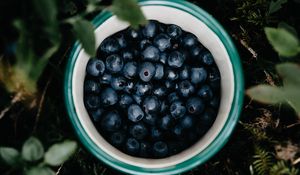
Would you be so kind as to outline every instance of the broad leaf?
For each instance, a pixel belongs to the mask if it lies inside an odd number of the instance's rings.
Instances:
[[[288,57],[295,56],[300,51],[299,40],[291,33],[284,29],[280,28],[276,29],[277,28],[272,28],[267,27],[265,30],[266,35],[270,43],[273,47],[279,54],[280,55]]]
[[[78,18],[71,23],[73,26],[73,32],[80,42],[87,53],[91,56],[95,56],[96,52],[95,39],[94,28],[92,24],[88,21],[84,19],[80,18]]]
[[[6,147],[0,147],[0,159],[4,161],[5,164],[6,162],[6,164],[11,166],[15,166],[19,163],[20,159],[20,154],[17,149]]]
[[[44,162],[48,164],[53,166],[57,166],[65,162],[76,150],[77,146],[76,142],[72,141],[64,141],[64,142],[56,144],[50,147],[48,151],[46,153],[44,158]]]
[[[278,103],[285,102],[285,97],[281,89],[277,87],[275,87],[268,85],[258,85],[247,90],[247,95],[248,95],[255,100],[256,100],[263,103],[277,104]]]
[[[57,9],[56,0],[33,0],[33,4],[35,8],[36,11],[46,24],[47,23],[55,23],[56,21],[57,13]]]
[[[284,95],[286,96],[287,102],[297,113],[300,118],[300,89],[299,91],[300,87],[298,84],[298,86],[290,87],[284,87]]]
[[[281,28],[286,30],[292,34],[296,37],[298,37],[298,35],[296,29],[288,24],[284,22],[280,22],[278,25],[278,28]]]
[[[276,69],[278,73],[281,77],[283,81],[284,87],[290,87],[292,86],[296,88],[298,87],[300,89],[300,66],[296,64],[290,63],[283,63],[276,66]],[[300,90],[298,91],[300,92]]]
[[[41,143],[38,139],[34,137],[30,137],[24,144],[22,148],[22,156],[24,160],[30,161],[34,161],[38,160],[42,158],[44,154],[44,149]]]
[[[276,0],[274,1],[272,0],[269,6],[269,11],[268,9],[269,14],[275,13],[276,12],[281,9],[283,4],[287,3],[287,0]]]
[[[54,173],[50,168],[46,167],[35,167],[33,168],[32,168],[25,172],[25,175],[55,175],[55,171]]]
[[[145,17],[144,16],[142,11],[139,6],[137,2],[137,0],[113,0],[113,4],[112,5],[111,10],[119,19],[124,20],[129,22],[133,28],[137,28],[139,24],[146,24],[147,22]]]

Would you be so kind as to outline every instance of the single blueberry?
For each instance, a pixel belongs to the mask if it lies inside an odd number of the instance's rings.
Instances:
[[[141,55],[143,60],[154,61],[158,61],[159,59],[159,50],[155,47],[151,45],[148,46],[142,51]]]
[[[163,97],[167,95],[167,88],[163,87],[164,86],[161,86],[157,87],[157,88],[153,90],[153,94],[157,96],[158,97]]]
[[[168,97],[168,101],[170,104],[175,101],[179,100],[180,98],[176,92],[173,92],[169,94]]]
[[[204,49],[202,45],[198,46],[200,45],[194,45],[196,46],[192,46],[189,51],[190,51],[190,56],[194,58],[196,58],[200,56],[203,50]]]
[[[160,102],[156,96],[148,96],[144,99],[143,104],[143,108],[146,113],[155,113],[159,111],[160,109]]]
[[[187,100],[186,105],[186,107],[189,113],[192,114],[199,114],[203,112],[205,106],[203,100],[201,98],[197,97],[191,97]]]
[[[151,41],[147,39],[144,39],[140,41],[139,44],[139,48],[140,50],[144,50],[146,47],[151,45]]]
[[[97,110],[89,111],[90,116],[92,117],[93,121],[98,122],[99,122],[104,111],[104,109],[100,108],[95,109]]]
[[[162,129],[164,130],[168,130],[173,126],[174,122],[170,115],[167,115],[159,119],[157,123],[159,124],[157,126]]]
[[[113,89],[119,91],[119,90],[123,90],[125,88],[126,84],[126,80],[125,78],[121,76],[116,76],[118,77],[113,77],[110,84]]]
[[[127,153],[131,155],[135,155],[139,153],[140,147],[140,143],[134,138],[128,138],[126,142],[126,146],[125,148]]]
[[[164,66],[162,64],[158,63],[156,64],[155,65],[155,73],[154,78],[155,80],[159,80],[163,78],[164,74]]]
[[[170,53],[168,57],[168,65],[171,67],[178,68],[182,66],[185,60],[185,58],[183,54],[181,52],[177,51],[174,51]]]
[[[177,137],[182,137],[184,133],[184,129],[181,125],[177,125],[173,128],[172,129],[172,133]]]
[[[105,70],[105,65],[103,61],[95,58],[92,58],[88,61],[86,69],[87,74],[95,77],[103,74]]]
[[[153,153],[155,157],[162,158],[167,156],[168,154],[168,147],[166,143],[161,141],[157,141],[159,142],[155,142],[153,145]]]
[[[156,34],[158,30],[158,25],[156,21],[150,20],[146,26],[142,29],[142,34],[143,32],[144,37],[149,38],[153,38]]]
[[[124,88],[124,91],[130,94],[133,92],[135,84],[134,86],[134,83],[131,81],[127,81],[127,82]]]
[[[216,96],[214,96],[212,100],[209,102],[210,106],[214,108],[214,109],[218,109],[220,102],[220,97]]]
[[[180,71],[179,73],[179,77],[181,80],[185,80],[189,78],[190,76],[190,68],[188,66],[184,66]]]
[[[131,39],[136,40],[140,38],[140,34],[139,31],[136,30],[132,28],[128,28],[127,30],[127,34],[130,40]]]
[[[208,85],[203,85],[198,91],[197,93],[199,97],[200,97],[204,100],[207,101],[212,99],[213,95],[213,93],[211,89]]]
[[[174,155],[182,151],[186,148],[186,143],[177,141],[169,141],[168,144],[169,153],[170,155]]]
[[[220,82],[221,84],[220,79],[221,79],[219,70],[216,68],[214,67],[210,69],[208,75],[208,79],[210,87],[214,89],[216,91],[218,91],[220,87]]]
[[[140,106],[135,104],[131,104],[128,108],[127,115],[128,115],[128,119],[133,122],[137,122],[143,119],[144,115],[144,113],[140,107]]]
[[[210,108],[206,108],[202,115],[199,118],[199,123],[204,126],[208,127],[212,127],[211,126],[214,122],[217,115],[217,113],[214,109]]]
[[[106,58],[106,68],[112,73],[117,73],[121,71],[123,67],[124,63],[122,59],[119,55],[115,54],[111,55]]]
[[[140,65],[139,70],[139,76],[141,80],[145,82],[149,82],[155,74],[155,66],[150,62],[144,62]]]
[[[150,131],[151,139],[154,140],[161,140],[163,135],[163,132],[157,128],[156,127],[152,127]]]
[[[182,33],[182,29],[178,26],[174,24],[172,24],[168,26],[167,30],[167,34],[173,39],[179,39],[177,38],[181,37]]]
[[[134,88],[135,88],[135,94],[139,96],[141,96],[145,95],[150,94],[150,93],[152,89],[152,85],[149,83],[138,82],[138,84],[137,82]]]
[[[111,88],[107,88],[103,90],[100,95],[101,103],[105,105],[106,106],[112,105],[116,104],[118,100],[118,96],[116,92],[116,91]]]
[[[156,47],[162,52],[163,52],[171,47],[171,39],[168,35],[161,33],[159,34],[154,38],[153,42]]]
[[[190,128],[194,125],[195,121],[193,116],[187,115],[183,117],[180,121],[180,126],[185,129],[189,129]]]
[[[100,78],[100,84],[110,84],[112,77],[112,75],[108,73],[104,73]]]
[[[132,61],[134,59],[134,55],[132,51],[128,50],[125,50],[121,52],[120,55],[123,59],[125,62]]]
[[[143,100],[142,96],[136,95],[132,95],[132,97],[137,104],[140,105],[141,105]]]
[[[129,128],[129,133],[135,138],[139,140],[143,139],[144,138],[148,135],[148,130],[144,124],[142,123],[139,123],[135,124]]]
[[[178,100],[177,100],[173,102],[172,103],[170,106],[170,112],[173,118],[178,119],[176,118],[180,118],[184,116],[186,112],[186,108],[183,103],[184,102],[182,102]]]
[[[164,82],[166,88],[168,89],[168,90],[176,87],[176,83],[173,81],[169,80],[165,80],[165,84]]]
[[[161,63],[166,64],[167,63],[168,55],[166,52],[162,52],[164,53],[160,53],[159,60]]]
[[[121,131],[117,131],[117,132],[112,133],[110,137],[110,142],[113,146],[120,147],[122,146],[126,139],[126,135],[125,133]]]
[[[116,131],[120,129],[122,125],[122,120],[119,114],[115,111],[111,111],[109,112],[105,115],[103,117],[101,121],[101,129],[103,129],[105,131],[110,131],[108,132]]]
[[[139,156],[146,158],[150,157],[150,154],[151,146],[149,142],[141,141],[140,143],[140,147]]]
[[[119,33],[115,35],[115,37],[117,41],[118,42],[121,49],[122,49],[126,48],[128,44],[124,35],[125,34]]]
[[[108,54],[115,53],[119,51],[120,50],[120,46],[118,41],[115,39],[111,37],[109,37],[105,39],[104,40],[100,45],[100,50],[105,53]]]
[[[158,119],[157,115],[153,114],[146,114],[144,118],[143,117],[143,122],[153,126],[155,125]]]
[[[178,93],[183,97],[188,97],[195,92],[195,88],[189,80],[185,80],[179,83]]]
[[[119,104],[120,107],[125,109],[126,108],[130,106],[128,105],[131,105],[134,101],[132,97],[130,95],[126,94],[122,94],[120,97]]]
[[[193,34],[192,33],[188,33],[183,37],[182,41],[182,45],[185,47],[190,48],[198,43],[197,41],[197,37]]]
[[[99,93],[100,91],[100,87],[98,83],[93,80],[86,80],[84,83],[84,92],[87,93]]]
[[[177,79],[178,79],[179,76],[177,72],[173,69],[169,68],[170,69],[166,69],[165,74],[167,80],[173,81]]]
[[[100,98],[97,96],[93,95],[89,95],[84,98],[85,103],[85,107],[88,109],[95,109],[99,107],[100,105]]]
[[[195,84],[201,83],[205,81],[207,77],[207,71],[202,67],[198,68],[192,68],[191,71],[191,82]]]
[[[207,51],[207,52],[202,53],[200,57],[200,60],[202,64],[210,66],[211,65],[214,63],[214,59],[211,53]]]
[[[167,112],[168,112],[169,106],[167,101],[165,100],[161,102],[161,108],[160,113],[163,114]]]
[[[135,62],[128,62],[124,65],[123,70],[123,74],[126,78],[131,79],[135,77],[137,73],[137,63]]]

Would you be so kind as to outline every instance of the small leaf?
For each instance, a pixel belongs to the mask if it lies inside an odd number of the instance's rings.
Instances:
[[[44,149],[41,143],[38,139],[34,137],[30,137],[24,144],[22,148],[22,156],[24,160],[30,161],[34,161],[38,160],[43,157],[44,153]]]
[[[80,18],[78,18],[71,23],[73,26],[73,32],[80,42],[81,42],[82,46],[85,50],[90,56],[95,56],[96,52],[94,28],[92,24],[88,21],[84,19]]]
[[[15,166],[19,163],[20,159],[20,154],[17,149],[6,147],[0,147],[0,159],[4,161],[7,165],[14,166]]]
[[[35,8],[36,11],[43,20],[44,21],[47,23],[56,23],[57,19],[56,21],[57,13],[57,9],[56,0],[33,0],[33,4]]]
[[[298,37],[298,35],[296,29],[288,24],[284,22],[280,22],[278,25],[278,28],[281,28],[286,30],[292,34],[296,37]]]
[[[300,118],[300,89],[299,91],[300,87],[298,84],[298,86],[290,87],[291,86],[287,87],[284,87],[284,95],[286,96],[287,102],[297,113]]]
[[[77,147],[77,143],[73,141],[64,141],[64,142],[56,144],[50,147],[48,151],[46,153],[44,159],[45,163],[46,163],[53,166],[57,166],[65,162],[75,151]]]
[[[269,14],[275,13],[276,12],[281,9],[283,4],[287,3],[287,0],[279,0],[275,1],[277,0],[274,1],[272,0],[269,7],[269,11],[268,9]]]
[[[248,95],[255,100],[256,100],[263,103],[267,103],[274,104],[278,103],[285,102],[285,98],[283,93],[281,89],[280,88],[267,85],[258,85],[247,90],[246,94]]]
[[[289,57],[297,55],[297,54],[299,51],[299,40],[292,34],[286,30],[281,28],[275,29],[277,28],[272,28],[266,27],[265,30],[266,35],[270,43],[273,47],[279,54],[280,55]]]
[[[300,76],[299,78],[300,72],[300,65],[291,63],[284,63],[276,65],[276,69],[278,73],[281,77],[283,81],[284,87],[293,86],[296,88],[298,87],[300,90]]]
[[[46,167],[34,167],[25,172],[26,175],[55,175],[55,171],[54,173],[50,168]]]
[[[113,0],[111,10],[119,19],[124,20],[129,22],[133,28],[137,28],[139,24],[146,24],[147,22],[145,17],[144,16],[142,11],[139,6],[137,2],[137,0]]]

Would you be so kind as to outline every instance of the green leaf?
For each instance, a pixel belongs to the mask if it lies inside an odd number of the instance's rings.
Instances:
[[[20,155],[19,151],[13,148],[7,147],[0,147],[0,159],[4,161],[5,164],[6,162],[6,164],[11,166],[15,166],[19,163],[20,159]]]
[[[284,56],[289,57],[297,55],[300,50],[299,49],[299,40],[291,33],[284,29],[280,28],[276,29],[277,28],[272,28],[266,27],[265,30],[266,36],[270,43],[273,47],[279,54],[280,55]]]
[[[268,9],[269,14],[271,14],[276,12],[281,9],[283,4],[287,3],[287,0],[279,0],[275,1],[277,0],[274,1],[272,0],[269,6],[269,11]]]
[[[56,20],[57,14],[57,9],[56,0],[33,0],[33,4],[35,8],[36,11],[46,24],[47,23],[55,23],[58,21]]]
[[[119,19],[124,20],[129,22],[133,28],[137,28],[139,24],[141,24],[143,25],[147,23],[146,19],[144,16],[142,11],[139,6],[137,2],[137,0],[113,0],[111,10]]]
[[[280,88],[267,85],[258,85],[247,90],[246,94],[248,95],[255,100],[256,100],[263,103],[277,104],[278,103],[285,102],[285,98],[283,93],[281,89]]]
[[[288,24],[284,22],[280,22],[278,25],[278,28],[281,28],[286,30],[292,34],[296,37],[298,37],[298,35],[296,29]]]
[[[95,38],[94,29],[93,25],[88,21],[84,19],[80,18],[77,18],[77,19],[71,22],[71,23],[73,26],[73,32],[80,42],[81,42],[82,46],[85,50],[90,56],[95,56],[96,54]]]
[[[42,158],[44,154],[44,149],[41,143],[38,139],[34,137],[30,137],[24,144],[22,148],[22,156],[24,160],[30,161],[34,161],[38,160]]]
[[[77,143],[73,141],[64,141],[64,142],[56,144],[50,147],[48,151],[46,153],[44,159],[45,163],[46,163],[53,166],[57,166],[63,163],[75,152],[77,147]]]
[[[55,172],[50,169],[51,168],[45,167],[34,167],[25,172],[26,175],[55,175]]]
[[[290,63],[284,63],[276,65],[276,69],[278,73],[281,77],[283,81],[284,87],[287,87],[292,86],[296,88],[298,87],[300,90],[300,66],[296,64]]]

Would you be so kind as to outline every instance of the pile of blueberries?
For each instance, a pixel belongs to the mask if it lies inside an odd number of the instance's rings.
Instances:
[[[97,57],[89,60],[86,69],[86,76],[84,84],[84,102],[88,112],[98,130],[103,137],[115,147],[127,154],[139,157],[152,158],[162,158],[176,154],[191,146],[203,136],[212,125],[216,117],[219,106],[220,96],[220,73],[211,54],[198,40],[196,36],[191,33],[182,30],[179,26],[172,24],[163,24],[157,21],[150,20],[146,26],[142,26],[136,30],[130,27],[106,38],[100,45],[97,51]]]

